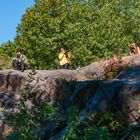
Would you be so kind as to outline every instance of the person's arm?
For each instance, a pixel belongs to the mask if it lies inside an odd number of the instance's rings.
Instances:
[[[28,64],[28,60],[26,56],[24,54],[23,56],[25,65],[26,64]]]
[[[130,52],[130,53],[128,54],[133,55],[131,51]]]

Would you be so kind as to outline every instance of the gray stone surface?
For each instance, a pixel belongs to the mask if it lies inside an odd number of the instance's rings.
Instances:
[[[81,68],[77,70],[56,70],[52,71],[42,70],[38,70],[34,75],[30,75],[30,78],[27,76],[32,72],[28,70],[23,73],[18,71],[12,70],[6,70],[0,71],[0,106],[6,109],[15,108],[19,100],[22,95],[23,90],[28,80],[32,79],[29,85],[29,93],[33,94],[33,99],[28,103],[27,107],[33,104],[39,105],[43,102],[50,102],[54,104],[58,105],[65,109],[71,105],[75,105],[86,110],[87,114],[88,115],[96,110],[102,111],[110,109],[118,118],[130,124],[136,122],[140,121],[140,114],[138,111],[140,108],[140,69],[139,65],[140,61],[140,56],[131,56],[122,58],[121,67],[122,65],[123,69],[116,77],[117,78],[113,80],[97,80],[99,76],[102,79],[103,79],[105,72],[106,68],[113,63],[118,64],[118,59],[114,58],[113,60],[107,60],[93,63],[85,67]],[[133,61],[133,66],[132,63],[132,59]]]

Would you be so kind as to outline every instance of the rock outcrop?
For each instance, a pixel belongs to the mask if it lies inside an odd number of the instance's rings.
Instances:
[[[10,108],[14,108],[22,95],[22,92],[28,80],[29,88],[28,92],[34,95],[31,103],[38,105],[43,102],[50,102],[56,105],[60,106],[64,109],[71,105],[74,105],[87,111],[86,115],[82,118],[89,116],[88,115],[96,110],[99,111],[110,110],[120,119],[128,123],[135,123],[139,122],[140,118],[140,114],[138,111],[140,108],[140,56],[138,55],[133,56],[125,57],[121,59],[117,57],[103,61],[93,63],[85,67],[75,70],[56,70],[52,71],[42,70],[38,70],[35,74],[28,76],[31,71],[26,71],[23,73],[18,71],[12,70],[5,70],[0,72],[0,103],[1,107]],[[121,67],[121,72],[117,75],[115,79],[111,80],[104,80],[106,73],[111,71],[114,66]]]
[[[27,80],[27,76],[25,74],[18,71],[12,70],[5,70],[0,72],[0,103],[1,107],[4,106],[6,108],[13,108],[16,104],[20,97],[20,92],[21,90],[24,86],[24,84]]]
[[[43,70],[39,70],[33,75],[29,78],[28,76],[31,71],[27,71],[24,73],[18,71],[12,70],[5,70],[0,72],[0,104],[6,107],[13,107],[19,99],[22,94],[22,90],[24,86],[28,79],[32,78],[32,82],[30,82],[30,88],[29,92],[35,95],[34,96],[33,103],[37,104],[43,101],[48,101],[66,108],[70,105],[76,105],[82,108],[84,107],[88,110],[100,109],[102,110],[115,107],[114,108],[115,111],[117,105],[119,113],[123,116],[123,114],[127,114],[125,111],[131,110],[131,120],[132,118],[132,111],[137,119],[139,117],[135,110],[137,110],[140,104],[139,100],[140,96],[139,92],[140,84],[139,80],[140,68],[138,67],[140,64],[140,55],[135,55],[133,56],[125,57],[121,59],[117,57],[103,61],[93,63],[87,66],[77,70],[57,70],[51,71]],[[108,67],[116,65],[121,65],[121,67],[128,67],[131,63],[131,68],[121,71],[116,78],[116,79],[108,81],[102,80],[97,80],[98,78],[103,79],[106,72],[106,67],[109,69]]]

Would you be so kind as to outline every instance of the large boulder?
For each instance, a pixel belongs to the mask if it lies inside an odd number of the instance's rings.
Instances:
[[[23,73],[18,71],[12,70],[6,70],[0,71],[0,107],[8,110],[12,109],[12,112],[16,108],[20,98],[25,92],[26,87],[26,92],[32,94],[33,98],[28,102],[27,106],[33,105],[40,105],[44,102],[51,102],[51,103],[61,107],[65,111],[69,106],[74,105],[81,109],[85,109],[86,113],[81,119],[86,119],[89,115],[95,111],[100,111],[111,110],[119,119],[128,123],[128,124],[135,123],[139,122],[140,118],[140,114],[138,110],[140,109],[140,72],[140,58],[139,54],[134,56],[124,57],[122,58],[116,57],[102,61],[93,63],[85,67],[75,70],[62,70],[64,69],[50,71],[44,70],[38,70],[34,73],[28,70]],[[62,122],[50,123],[49,127],[43,125],[42,127],[47,138],[55,135],[59,131],[63,130],[62,123],[65,128],[65,123],[63,120]],[[117,75],[115,79],[111,80],[105,80],[107,73],[115,71],[114,67],[121,68],[121,72]],[[4,117],[1,110],[0,119],[0,124],[2,129]],[[43,132],[42,129],[37,130]],[[2,134],[0,131],[0,135]]]
[[[138,61],[140,58],[139,54],[134,56],[131,56],[122,58],[116,57],[102,61],[93,63],[85,67],[75,70],[61,70],[63,69],[53,71],[41,70],[36,71],[36,73],[32,74],[28,74],[32,71],[26,71],[23,73],[18,71],[12,70],[5,70],[0,72],[0,102],[1,106],[8,107],[15,107],[21,96],[24,88],[26,84],[25,83],[31,79],[28,85],[29,87],[28,93],[33,94],[33,98],[31,102],[34,104],[38,105],[46,101],[62,107],[65,109],[71,105],[75,105],[80,108],[84,108],[88,113],[92,112],[96,110],[104,110],[111,109],[119,118],[128,122],[133,122],[139,120],[139,114],[137,110],[139,109],[140,100],[139,87],[140,89],[139,74],[139,67],[140,61]],[[116,79],[108,81],[106,80],[96,80],[99,79],[103,79],[106,73],[111,70],[113,66],[117,66],[119,65],[126,69],[118,75]],[[134,67],[129,70],[129,66]],[[30,77],[27,76],[30,75]]]

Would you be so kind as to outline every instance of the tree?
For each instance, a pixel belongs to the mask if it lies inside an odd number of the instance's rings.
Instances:
[[[18,25],[17,32],[15,39],[16,44],[24,49],[28,56],[30,58],[34,61],[37,68],[46,69],[52,69],[57,68],[58,65],[57,54],[60,43],[64,43],[72,53],[74,57],[73,68],[75,68],[78,66],[82,66],[102,58],[106,57],[111,56],[120,51],[122,55],[127,54],[131,41],[135,41],[140,45],[140,17],[139,19],[140,14],[138,8],[140,6],[140,2],[137,0],[134,3],[130,1],[126,3],[122,0],[121,1],[107,0],[102,1],[90,0],[36,0],[35,6],[28,8],[22,18],[22,22]]]
[[[15,43],[11,42],[12,41],[8,41],[4,43],[0,46],[0,69],[4,69],[11,68],[12,64],[11,65],[12,61],[13,56],[14,58],[15,50],[16,48]]]

